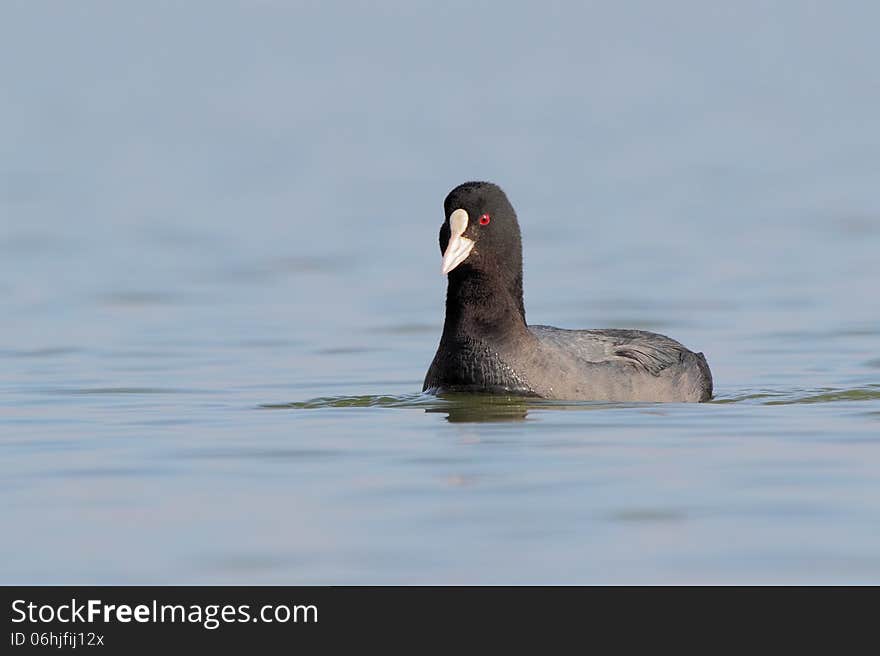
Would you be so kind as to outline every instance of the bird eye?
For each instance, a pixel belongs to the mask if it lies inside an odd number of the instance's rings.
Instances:
[[[484,226],[489,224],[491,219],[488,213],[484,213],[486,214],[481,215],[479,219],[479,223]]]

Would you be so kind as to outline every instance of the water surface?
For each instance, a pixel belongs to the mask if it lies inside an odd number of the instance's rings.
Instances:
[[[305,583],[880,582],[880,88],[876,80],[878,10],[855,3],[823,8],[630,4],[625,8],[468,4],[351,5],[343,16],[326,7],[264,3],[248,9],[191,3],[151,7],[21,4],[1,10],[0,63],[5,91],[0,97],[0,523],[0,583]],[[526,308],[529,322],[569,327],[638,327],[667,334],[707,354],[716,382],[715,402],[700,405],[579,403],[419,394],[440,335],[444,293],[436,238],[446,191],[473,177],[500,182],[519,211],[524,237]]]

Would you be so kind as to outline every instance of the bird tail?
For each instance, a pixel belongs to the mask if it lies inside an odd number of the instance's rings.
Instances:
[[[712,375],[703,352],[695,353],[697,360],[697,364],[702,378],[701,393],[699,400],[700,402],[704,402],[710,400],[713,394],[713,382]]]

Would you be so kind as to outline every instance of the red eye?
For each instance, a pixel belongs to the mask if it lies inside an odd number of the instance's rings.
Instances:
[[[489,224],[491,219],[488,213],[486,213],[479,217],[479,223],[484,226]]]

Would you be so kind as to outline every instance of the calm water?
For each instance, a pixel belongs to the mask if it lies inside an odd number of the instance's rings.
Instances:
[[[395,5],[350,7],[343,16],[317,5],[265,3],[248,10],[187,2],[186,8],[22,3],[0,9],[0,441],[0,583],[315,583],[880,582],[880,157],[879,10],[861,3],[806,7],[666,5],[644,2],[618,8]],[[443,197],[452,186],[471,178],[495,180],[508,190],[523,227],[528,320],[566,327],[632,327],[664,332],[707,354],[715,376],[717,401],[706,405],[568,404],[422,396],[418,393],[441,332],[444,289],[437,243]]]

